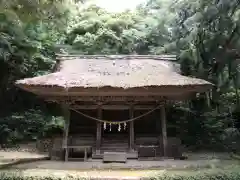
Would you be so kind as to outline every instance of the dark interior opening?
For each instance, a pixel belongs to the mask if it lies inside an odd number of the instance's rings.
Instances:
[[[140,118],[140,119],[135,120],[134,125],[135,134],[150,134],[155,135],[160,134],[161,130],[160,128],[161,124],[159,117],[158,118],[159,114],[157,110],[153,112]],[[142,115],[148,112],[150,110],[135,110],[134,113],[134,117],[137,117]]]
[[[104,120],[106,120],[114,122],[119,121],[124,121],[129,119],[129,110],[103,110],[103,112],[102,116]],[[111,129],[109,123],[106,123],[106,129],[104,129],[104,124],[103,127],[103,133],[104,135],[119,134],[127,134],[128,132],[128,123],[125,127],[123,122],[121,125],[120,123],[120,130],[119,128],[119,124],[111,124]]]
[[[69,134],[95,134],[96,132],[96,121],[88,118],[74,111],[71,111],[71,119],[70,123]],[[97,118],[97,111],[95,110],[79,110],[80,112],[95,118]]]

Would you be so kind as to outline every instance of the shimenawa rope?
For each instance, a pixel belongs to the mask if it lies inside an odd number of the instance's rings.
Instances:
[[[105,123],[114,124],[120,124],[129,122],[140,119],[141,118],[151,113],[160,107],[162,106],[160,105],[157,106],[157,107],[141,115],[134,118],[129,119],[122,121],[112,121],[100,119],[90,116],[75,109],[70,107],[68,108],[78,113],[87,118],[97,121]]]
[[[148,112],[134,118],[128,119],[129,120],[119,121],[112,121],[100,119],[90,116],[75,109],[70,107],[70,105],[68,108],[87,118],[97,121],[105,123],[114,124],[120,124],[129,122],[140,119],[141,118],[153,112],[157,109],[163,105],[158,105],[157,107],[149,111]],[[69,94],[68,89],[67,82],[65,82],[67,94],[69,98],[68,92]]]

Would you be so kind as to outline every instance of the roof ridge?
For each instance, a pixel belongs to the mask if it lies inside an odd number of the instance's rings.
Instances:
[[[108,59],[112,60],[117,59],[148,59],[165,60],[169,60],[174,61],[178,58],[177,57],[176,55],[166,55],[168,54],[160,55],[91,55],[73,54],[56,54],[56,59],[59,60],[66,60],[78,58],[83,59]]]

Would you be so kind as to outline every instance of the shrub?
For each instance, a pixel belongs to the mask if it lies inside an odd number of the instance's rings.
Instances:
[[[204,172],[196,172],[186,173],[184,170],[183,173],[177,174],[168,173],[162,174],[158,176],[152,177],[146,179],[157,180],[239,180],[240,178],[240,171],[228,171]]]
[[[75,177],[69,176],[62,178],[52,176],[48,175],[50,176],[24,176],[20,173],[22,172],[14,172],[16,173],[10,172],[1,172],[0,175],[0,179],[3,180],[82,180],[87,178]]]
[[[47,115],[42,112],[43,111],[37,110],[30,110],[25,112],[19,113],[15,113],[10,116],[2,118],[0,118],[0,144],[5,146],[12,145],[16,144],[23,141],[30,141],[38,139],[43,137],[50,136],[55,133],[62,130],[64,125],[64,121],[62,117],[56,117]]]
[[[225,148],[226,149],[231,152],[238,153],[236,152],[240,152],[240,143],[239,145],[240,139],[240,133],[238,129],[234,128],[227,128],[229,129],[225,129],[224,134],[223,132],[222,138]]]

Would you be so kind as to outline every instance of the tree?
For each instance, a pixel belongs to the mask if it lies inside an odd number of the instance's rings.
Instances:
[[[0,69],[0,108],[1,132],[11,132],[10,135],[14,135],[13,129],[9,131],[10,126],[6,125],[5,120],[9,121],[10,124],[17,124],[17,120],[12,113],[17,113],[20,117],[23,110],[34,108],[35,110],[42,109],[42,102],[38,100],[33,96],[25,92],[23,92],[15,88],[14,84],[15,80],[25,77],[33,76],[45,73],[50,70],[54,60],[54,45],[60,42],[65,33],[68,21],[71,16],[69,8],[75,6],[66,0],[43,1],[15,0],[11,1],[1,0],[0,3]],[[33,118],[39,114],[37,110],[32,116]],[[29,112],[23,112],[23,115]]]
[[[138,20],[138,16],[129,12],[120,13],[116,14],[109,13],[100,8],[96,6],[92,6],[88,8],[81,11],[78,16],[78,23],[72,28],[67,36],[66,43],[73,46],[72,47],[80,53],[87,54],[124,54],[135,53],[137,44],[136,43],[141,37],[143,35],[134,25]]]

